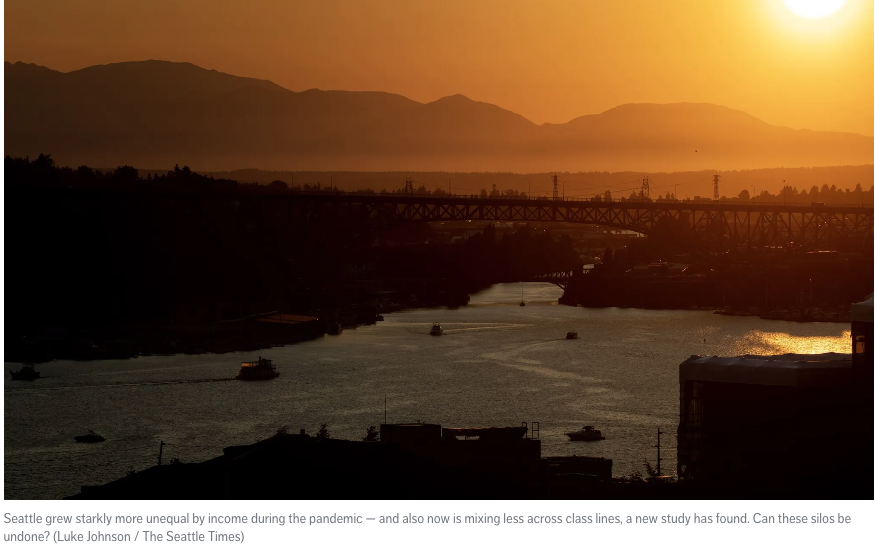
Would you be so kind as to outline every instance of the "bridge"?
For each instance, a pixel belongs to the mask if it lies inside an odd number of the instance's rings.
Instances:
[[[587,267],[582,266],[576,271],[561,271],[529,275],[522,279],[523,281],[530,282],[541,282],[552,283],[565,290],[571,282],[572,277],[578,274],[589,274],[591,265]]]
[[[734,247],[793,247],[811,249],[871,249],[873,241],[873,206],[835,206],[816,203],[810,205],[711,201],[608,201],[538,198],[485,198],[477,196],[437,196],[406,194],[360,194],[292,193],[284,195],[297,214],[310,218],[333,214],[342,214],[377,228],[401,222],[490,221],[525,222],[562,222],[598,225],[681,241],[694,248],[717,251]]]

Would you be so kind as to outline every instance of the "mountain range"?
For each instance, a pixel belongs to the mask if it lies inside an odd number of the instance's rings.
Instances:
[[[128,164],[143,168],[168,168],[179,162],[201,171],[255,168],[283,170],[434,171],[495,171],[510,172],[577,171],[670,171],[872,164],[874,138],[857,134],[800,130],[771,125],[746,113],[723,106],[697,103],[653,104],[625,104],[598,114],[581,116],[562,124],[536,124],[513,112],[457,94],[424,104],[392,93],[310,90],[295,92],[265,80],[234,76],[186,63],[149,60],[93,66],[66,73],[27,63],[5,63],[5,155],[33,157],[48,152],[59,164],[104,167]]]

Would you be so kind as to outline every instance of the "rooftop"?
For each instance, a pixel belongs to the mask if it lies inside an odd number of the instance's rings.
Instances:
[[[851,305],[851,318],[852,322],[866,322],[873,323],[873,294],[870,294],[865,301]]]
[[[733,357],[703,356],[693,355],[679,366],[680,382],[691,380],[707,382],[715,382],[780,386],[820,386],[842,378],[851,372],[852,364],[851,354],[826,353],[818,354],[748,355]]]

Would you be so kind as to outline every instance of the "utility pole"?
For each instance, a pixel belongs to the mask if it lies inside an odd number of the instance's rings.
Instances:
[[[448,185],[448,195],[451,195],[451,184],[452,178],[449,178]]]
[[[166,444],[162,441],[161,441],[159,446],[158,465],[158,467],[162,465],[163,447]]]
[[[405,193],[413,193],[414,189],[413,188],[413,181],[411,177],[407,177],[405,180]]]
[[[714,200],[719,202],[719,183],[720,175],[718,174],[714,174],[713,179]]]
[[[663,433],[658,427],[657,432],[657,475],[661,477],[661,436]]]
[[[553,200],[558,200],[558,177],[555,173],[553,176]]]
[[[648,200],[650,196],[650,190],[649,181],[648,177],[645,176],[642,181],[641,200],[644,203],[646,197]]]

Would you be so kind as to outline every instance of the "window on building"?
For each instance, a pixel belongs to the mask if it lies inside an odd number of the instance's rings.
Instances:
[[[860,335],[855,337],[854,348],[854,354],[862,354],[866,353],[865,340],[865,336]]]

